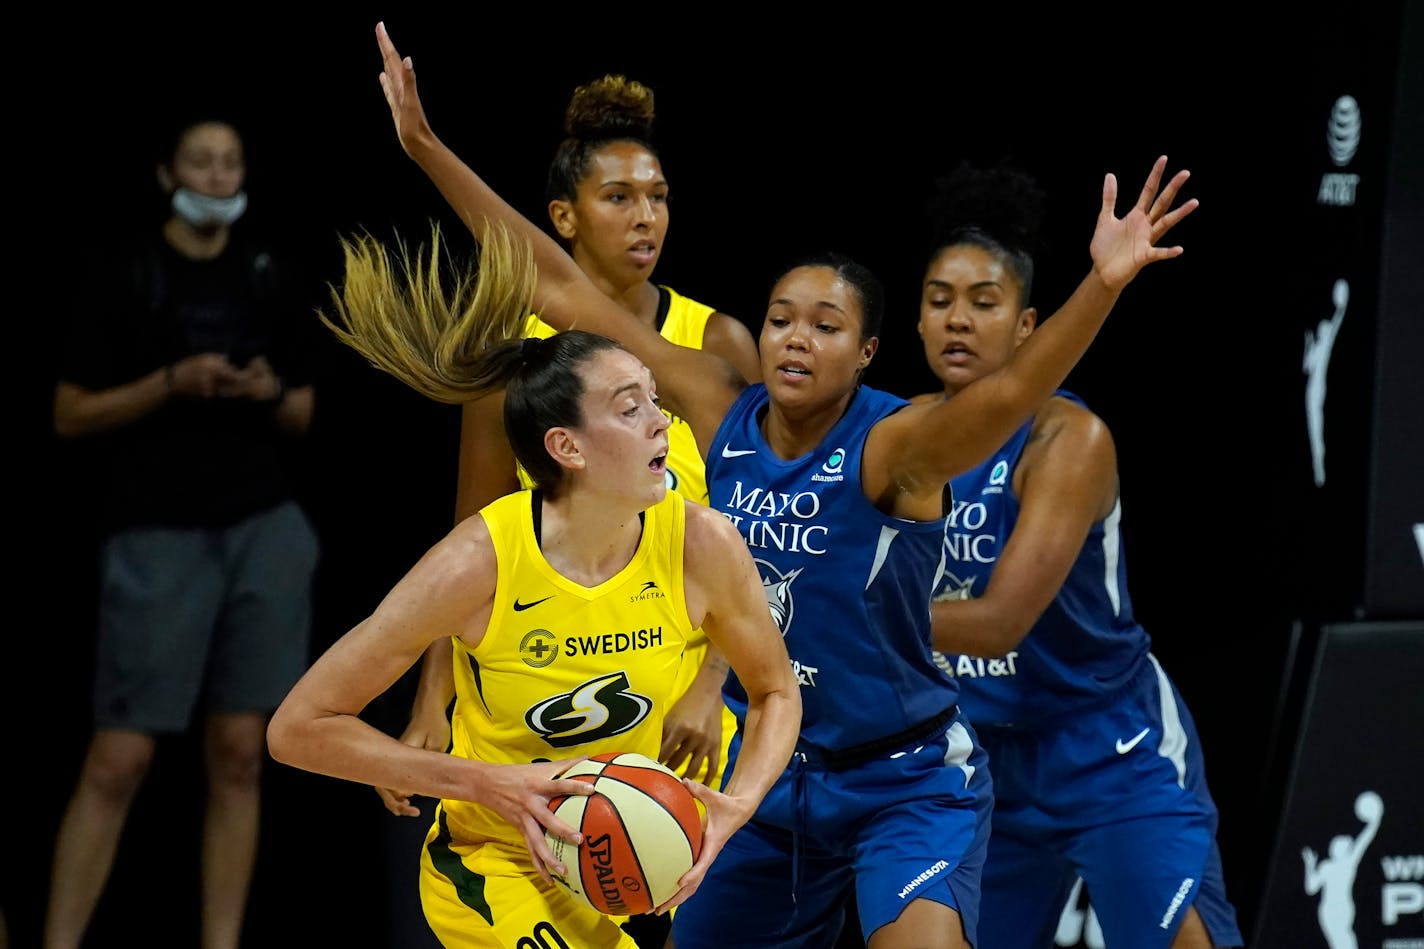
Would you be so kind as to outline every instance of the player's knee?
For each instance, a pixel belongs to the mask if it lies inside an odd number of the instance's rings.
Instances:
[[[264,723],[257,716],[238,716],[231,720],[216,719],[208,728],[206,756],[210,782],[221,786],[238,787],[256,785],[260,779],[262,763],[266,751]]]
[[[85,760],[82,779],[88,789],[110,801],[121,802],[131,799],[149,772],[153,760],[155,747],[151,740],[143,738],[112,740],[101,736],[95,739]]]

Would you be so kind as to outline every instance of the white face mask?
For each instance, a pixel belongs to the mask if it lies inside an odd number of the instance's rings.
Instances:
[[[184,187],[178,187],[172,194],[171,204],[173,211],[190,225],[197,228],[231,225],[241,217],[247,206],[247,195],[241,190],[231,197],[219,198],[205,196]]]

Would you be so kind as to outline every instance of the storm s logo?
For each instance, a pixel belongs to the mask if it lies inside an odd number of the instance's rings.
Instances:
[[[567,693],[554,696],[529,709],[525,716],[527,726],[554,747],[565,747],[592,742],[627,732],[646,719],[652,707],[651,699],[631,691],[626,671],[619,671],[589,680]]]

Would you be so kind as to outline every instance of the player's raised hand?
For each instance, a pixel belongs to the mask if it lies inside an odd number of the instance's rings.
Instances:
[[[384,21],[376,25],[376,37],[382,57],[383,68],[378,79],[390,109],[398,138],[407,154],[411,154],[413,143],[424,137],[434,138],[416,90],[416,82],[412,59],[408,56],[401,58],[386,30]]]
[[[1117,181],[1115,175],[1108,173],[1104,181],[1102,204],[1090,246],[1095,271],[1110,289],[1119,290],[1132,280],[1146,264],[1179,256],[1184,251],[1180,245],[1159,247],[1158,243],[1170,229],[1199,206],[1195,197],[1172,209],[1177,193],[1190,175],[1186,169],[1178,171],[1159,193],[1158,189],[1167,163],[1166,155],[1155,161],[1136,203],[1121,219],[1116,217]]]

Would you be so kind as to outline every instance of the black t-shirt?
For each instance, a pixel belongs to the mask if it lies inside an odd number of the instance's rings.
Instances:
[[[59,379],[94,391],[128,383],[191,354],[221,352],[240,367],[261,354],[290,388],[311,382],[310,316],[303,312],[270,251],[235,235],[227,250],[211,261],[194,261],[179,254],[159,236],[128,243],[128,255],[116,255],[81,287],[60,362]],[[292,496],[288,471],[289,438],[277,425],[273,404],[226,398],[199,399],[176,396],[154,412],[123,428],[84,438],[83,464],[94,466],[92,484],[103,501],[104,530],[135,526],[222,527]]]

